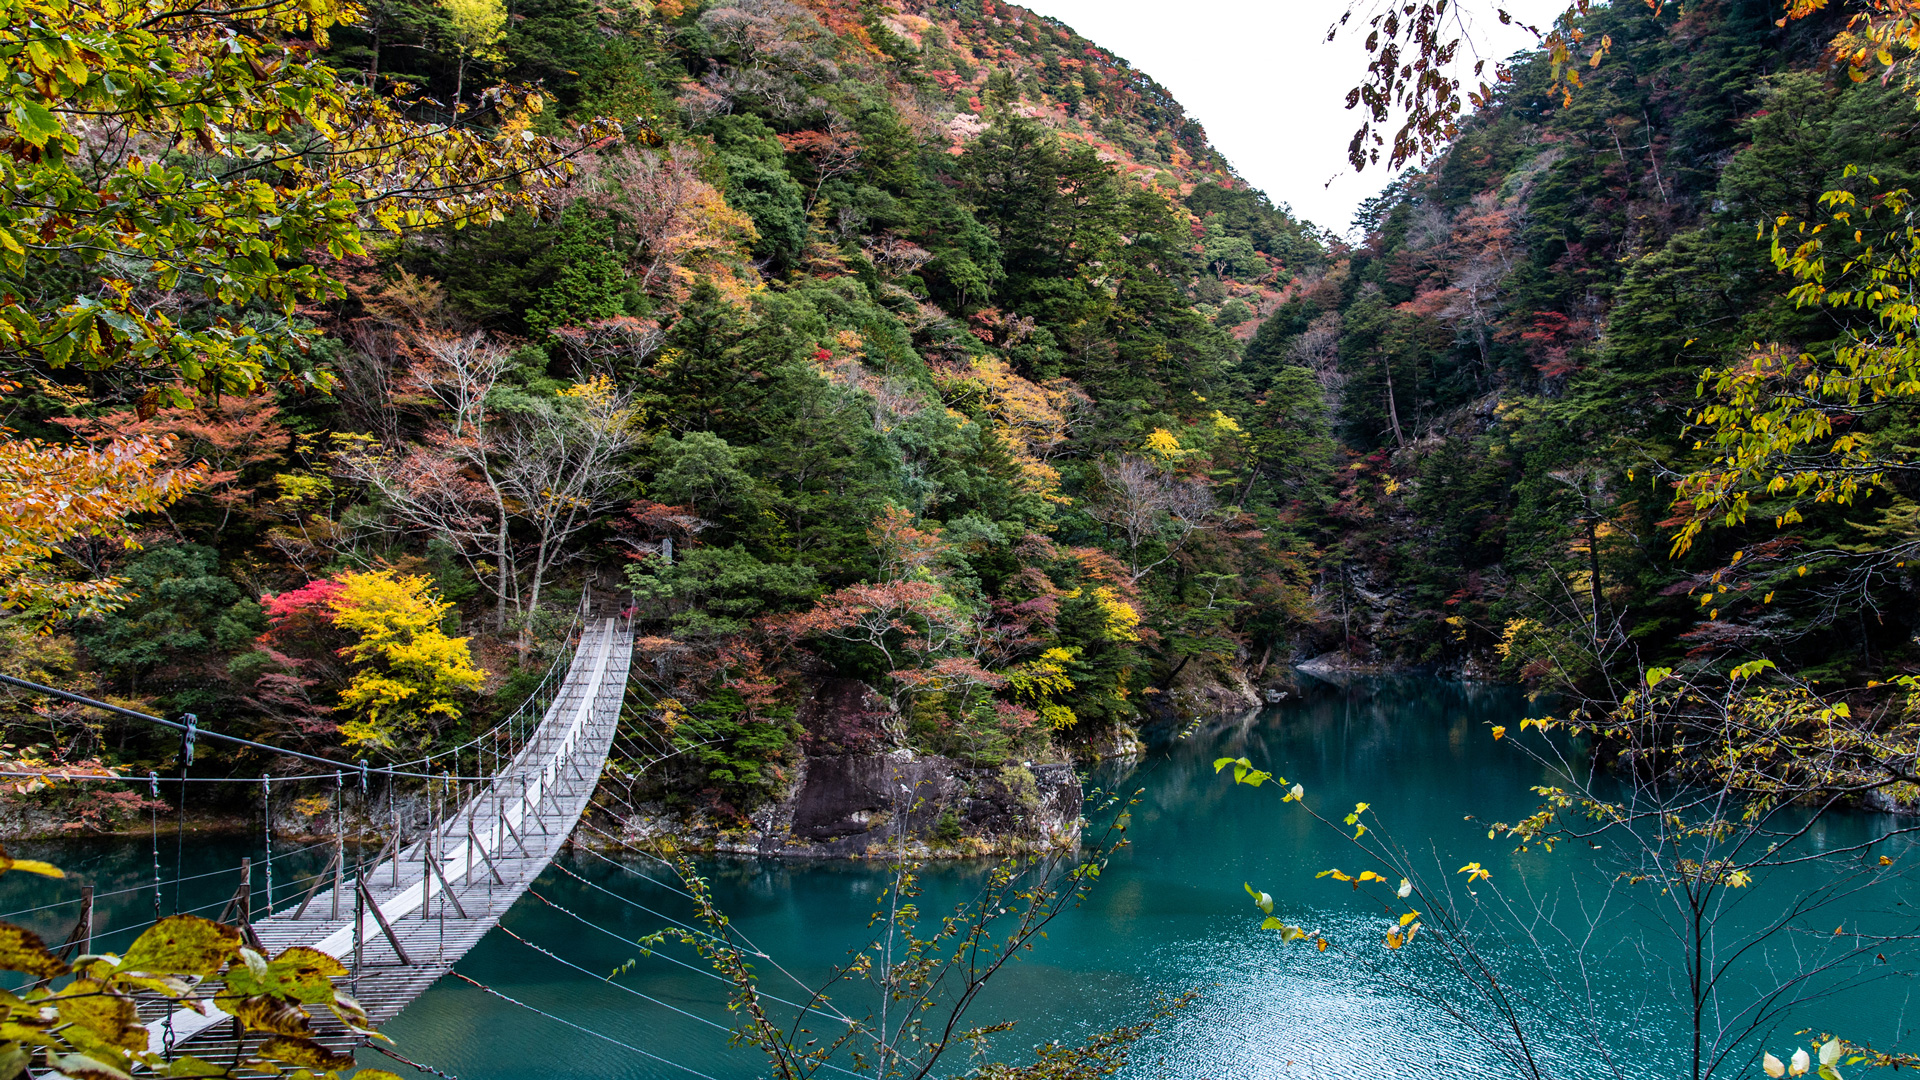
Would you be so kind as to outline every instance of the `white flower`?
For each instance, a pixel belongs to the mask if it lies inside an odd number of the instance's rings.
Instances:
[[[1810,1057],[1805,1048],[1797,1049],[1791,1059],[1790,1068],[1791,1075],[1802,1076],[1809,1072],[1811,1065]]]
[[[1777,1080],[1785,1075],[1785,1065],[1774,1055],[1769,1052],[1763,1056],[1763,1069],[1767,1076]]]

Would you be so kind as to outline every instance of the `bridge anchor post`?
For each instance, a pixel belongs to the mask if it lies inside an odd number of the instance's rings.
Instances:
[[[240,867],[241,881],[233,896],[223,908],[217,922],[226,923],[229,917],[235,917],[239,928],[249,947],[265,956],[267,950],[251,924],[250,884],[251,880],[251,858],[243,858]]]

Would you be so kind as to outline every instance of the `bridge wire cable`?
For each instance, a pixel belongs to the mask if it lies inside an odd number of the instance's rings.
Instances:
[[[629,945],[638,947],[636,942],[617,932],[592,921],[546,897],[535,890],[529,889],[531,895],[592,929]],[[714,981],[733,985],[733,981],[722,975],[685,962],[656,949],[645,949],[648,958],[662,960]],[[760,990],[760,996],[784,1005],[844,1022],[845,1016],[794,1002]],[[616,899],[624,899],[615,894]]]
[[[35,693],[44,694],[117,715],[158,725],[184,733],[189,731],[188,724],[117,706],[103,701],[17,677],[0,673],[0,685],[9,685]],[[340,761],[264,743],[195,726],[191,729],[196,737],[202,737],[325,766],[330,771],[342,770],[345,766]],[[429,779],[441,774],[402,771],[396,768],[383,768],[378,770],[390,777],[401,777],[413,779]],[[122,776],[117,779],[136,781],[144,779],[136,776]],[[233,778],[225,782],[246,783],[252,782]],[[298,777],[304,779],[318,777]]]
[[[708,931],[675,918],[589,880],[555,861],[552,866],[583,884],[690,933],[724,943],[722,939]],[[649,883],[660,885],[655,879],[643,877]],[[756,953],[761,959],[771,959],[764,954]]]
[[[429,765],[436,759],[451,754],[456,755],[462,750],[480,745],[515,721],[546,689],[559,667],[560,658],[567,657],[570,670],[572,658],[577,657],[579,642],[574,639],[574,633],[582,628],[582,620],[577,616],[568,629],[565,639],[573,645],[571,650],[564,647],[556,650],[555,655],[541,681],[504,720],[497,723],[491,728],[454,747],[433,753],[420,758],[388,763],[382,767],[382,771],[412,765]]]
[[[202,734],[231,744],[250,747],[285,756],[332,766],[337,788],[345,778],[342,763],[313,755],[271,746],[235,736],[199,729],[195,723],[182,723],[120,707],[104,702],[30,681],[0,674],[0,682],[60,698],[115,714],[146,721],[180,731],[187,740]],[[250,783],[251,781],[238,778],[206,777],[190,777],[188,773],[190,749],[182,753],[181,774],[175,781],[180,784],[180,815],[177,819],[176,854],[176,872],[184,863],[184,804],[186,785],[189,781],[211,783]],[[21,776],[47,779],[56,777],[70,782],[80,780],[103,780],[136,783],[142,778],[132,775],[112,774],[76,774],[63,770],[48,770],[22,772],[10,770],[0,771],[0,775]],[[478,781],[498,781],[499,775],[460,777],[450,773],[441,775],[405,773],[393,767],[385,767],[380,770],[391,778],[405,776],[446,782],[467,779]],[[162,880],[157,872],[154,884],[157,898],[163,884],[176,884],[175,907],[179,911],[180,895],[179,885],[187,881],[234,872],[226,868],[194,875],[178,875],[171,879]],[[271,838],[268,832],[268,856],[264,860],[266,872],[271,875],[271,864],[274,860],[290,857],[323,845],[330,841],[322,841],[290,851],[271,853]],[[78,902],[76,897],[10,913],[16,915],[51,909]],[[263,816],[270,819],[270,776],[263,774],[260,781],[262,785],[263,806],[267,808]],[[144,891],[146,885],[102,894],[103,898],[131,892]],[[494,731],[518,719],[518,714],[525,710],[527,702],[523,702],[509,721],[496,725]],[[420,760],[428,762],[459,750],[440,752]],[[327,773],[291,778],[297,781],[324,778]],[[157,807],[151,824],[155,833],[157,871]],[[560,656],[557,655],[549,670],[549,676],[556,670]],[[556,687],[554,700],[561,699],[563,687]],[[128,930],[151,924],[141,923],[119,929]],[[147,778],[151,786],[158,779],[150,772]],[[209,904],[188,910],[197,911],[216,906]],[[670,889],[674,888],[648,877],[649,881]],[[572,653],[576,659],[580,648],[577,642]],[[461,746],[478,744],[482,739],[475,739]],[[516,753],[516,757],[529,748],[523,745]],[[361,771],[364,784],[366,768],[363,763]],[[389,784],[389,801],[393,799],[393,790]],[[672,889],[682,895],[688,895],[680,890]],[[271,916],[271,903],[267,911]],[[549,700],[548,709],[554,703]],[[530,694],[528,701],[535,699]],[[302,880],[311,882],[311,877]]]
[[[671,884],[653,877],[624,863],[612,859],[588,846],[581,849],[635,877],[680,896],[698,901],[695,896]],[[590,824],[583,819],[581,824],[603,837],[626,846],[624,841]],[[671,869],[671,865],[638,849],[628,848],[638,854],[645,855],[662,862]]]
[[[746,943],[751,953],[765,960],[802,990],[806,991],[809,996],[819,998],[819,992],[796,975],[789,971],[774,958],[763,950],[746,934],[737,927],[732,927],[733,931]],[[643,857],[648,858],[678,872],[676,868],[660,857],[633,846],[622,838],[613,835],[599,828],[584,816],[580,819],[580,825],[598,834],[625,849]],[[611,859],[590,847],[580,848],[642,880],[669,890],[689,899],[697,899],[684,891],[641,872],[626,864]],[[631,813],[638,814],[638,809],[629,801],[610,788],[606,788],[608,794],[623,805]],[[619,895],[583,879],[578,879],[588,884],[651,913],[659,914]],[[850,1024],[856,1021],[835,1009],[833,1016]],[[559,867],[565,872],[572,873],[563,867]]]
[[[502,926],[501,930],[525,945],[572,969],[602,982],[614,988],[670,1010],[731,1035],[735,1034],[735,1029],[683,1009],[613,980],[612,976],[602,976],[582,966],[575,964],[528,940]],[[849,1075],[865,1075],[829,1062],[822,1061],[818,1063],[829,1069]],[[837,1021],[842,1018],[826,1013],[818,1013]],[[758,994],[776,1001],[782,1000],[766,994]],[[722,978],[722,982],[731,982]]]
[[[480,990],[542,1017],[642,1056],[707,1080],[718,1080],[706,1073],[625,1042],[614,1037],[556,1016],[477,981],[457,971],[448,973]]]
[[[766,962],[810,996],[818,998],[820,992],[789,970],[761,947],[745,932],[733,927],[733,931],[747,947],[747,951]],[[588,846],[581,849],[647,882],[667,889],[690,899],[697,899],[684,891],[662,882],[623,863],[613,860]],[[671,867],[665,861],[653,856],[598,828],[583,816],[578,823],[628,850],[653,859]],[[849,1023],[854,1023],[851,1018],[839,1013],[839,1018]],[[632,811],[632,806],[621,800]]]
[[[157,811],[161,804],[158,772],[150,770],[148,775],[151,789],[150,810],[154,895],[153,906],[155,923],[162,917],[164,887],[159,844]]]
[[[173,910],[175,914],[179,914],[181,899],[180,883],[184,860],[184,833],[185,803],[187,790],[186,779],[191,760],[191,745],[187,744],[181,755],[180,778],[176,816],[176,862],[174,870],[175,888]],[[7,678],[1,674],[0,678]]]
[[[595,825],[583,815],[579,824],[630,852],[656,862],[677,874],[679,869],[666,860],[631,844],[623,838],[611,834]],[[608,858],[603,854],[588,847],[583,849],[630,874],[696,902],[697,898],[684,890],[643,873],[626,864]],[[749,936],[735,927],[735,931],[758,957],[772,961],[771,956],[759,947]],[[631,813],[638,814],[638,809],[629,801],[609,789],[609,794]],[[812,989],[796,978],[796,982],[811,993]]]
[[[148,777],[131,774],[79,773],[52,768],[37,770],[0,770],[0,777],[12,778],[39,779],[51,782],[109,781],[136,784],[147,781]],[[240,777],[190,777],[184,778],[187,783],[222,784],[253,784],[259,781]],[[283,782],[321,780],[337,774],[316,773],[282,777]],[[181,783],[182,777],[165,778],[164,783]]]
[[[110,897],[145,891],[150,888],[239,872],[234,866],[117,890],[96,893],[96,902]],[[55,901],[34,907],[7,912],[0,912],[0,920],[79,903],[82,898],[74,897],[65,900]],[[294,857],[331,842],[320,841],[315,843],[288,851],[283,851],[272,858],[279,860]],[[143,926],[151,923],[139,923],[132,926]],[[130,927],[119,927],[115,929],[126,929]],[[311,881],[311,877],[303,880]]]
[[[451,1073],[407,1058],[377,1043],[369,1041],[363,1045],[380,1053],[417,1071],[440,1077],[444,1080],[458,1080],[458,1077]]]
[[[541,946],[524,938],[504,926],[498,928],[509,937],[565,966],[621,991],[667,1009],[718,1030],[732,1034],[733,1028],[666,1002],[633,988],[614,981],[611,977],[601,975],[561,957]]]
[[[810,997],[820,999],[818,990],[790,971],[762,948],[748,935],[734,926],[733,931],[746,945],[752,954],[765,961],[803,991]],[[643,857],[652,859],[671,870],[678,871],[671,863],[634,846],[622,838],[613,835],[594,825],[584,813],[577,824],[611,841],[620,847]],[[580,848],[627,873],[689,899],[696,900],[690,893],[645,874],[624,863],[613,860],[589,846]],[[611,788],[607,788],[609,794],[631,813],[639,813],[632,803],[615,792]],[[848,1023],[854,1023],[853,1019],[835,1010],[841,1020]],[[649,912],[661,918],[669,918],[656,912]],[[619,896],[609,890],[601,889],[612,895]],[[583,882],[570,871],[565,871]],[[668,919],[671,923],[676,920]]]

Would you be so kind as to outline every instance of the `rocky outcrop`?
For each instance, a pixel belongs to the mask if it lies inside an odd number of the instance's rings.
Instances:
[[[660,805],[640,805],[611,822],[614,833],[629,843],[728,853],[798,857],[869,857],[903,852],[915,858],[954,857],[1069,848],[1078,842],[1083,793],[1075,768],[1064,762],[1015,762],[997,766],[977,766],[946,757],[890,748],[894,713],[888,700],[857,679],[823,679],[800,708],[802,759],[782,796],[754,812],[747,822],[723,821],[702,813],[678,814]]]
[[[1163,719],[1184,719],[1239,711],[1262,703],[1262,696],[1240,664],[1197,662],[1182,666],[1166,688],[1151,697],[1151,712]]]
[[[645,806],[619,823],[621,837],[629,843],[648,845],[666,841],[683,848],[729,853],[797,857],[870,857],[902,853],[915,858],[952,857],[1057,849],[1077,844],[1083,795],[1078,777],[1069,764],[1011,764],[995,768],[970,767],[947,757],[897,752],[807,756],[788,797],[762,807],[745,827],[716,822],[700,814],[685,819]]]

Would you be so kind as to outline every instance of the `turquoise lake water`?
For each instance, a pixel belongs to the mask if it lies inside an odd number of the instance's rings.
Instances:
[[[1288,921],[1358,939],[1376,934],[1381,912],[1315,872],[1354,863],[1351,850],[1267,789],[1236,788],[1213,775],[1213,758],[1244,755],[1304,785],[1314,805],[1331,809],[1369,801],[1381,826],[1445,874],[1471,860],[1485,864],[1508,897],[1531,897],[1559,928],[1578,927],[1605,895],[1608,851],[1516,852],[1464,818],[1512,820],[1532,809],[1542,770],[1489,735],[1489,724],[1516,724],[1527,703],[1511,689],[1407,678],[1311,688],[1300,698],[1246,721],[1209,724],[1127,766],[1098,769],[1090,781],[1140,795],[1129,837],[1086,904],[1061,916],[1035,951],[997,977],[969,1022],[1019,1021],[995,1043],[999,1056],[1022,1061],[1033,1042],[1077,1039],[1140,1017],[1160,994],[1195,989],[1200,999],[1143,1042],[1125,1077],[1436,1077],[1501,1071],[1483,1047],[1394,979],[1405,976],[1444,986],[1450,977],[1429,951],[1401,950],[1378,973],[1263,933],[1241,882],[1272,892]],[[507,929],[596,975],[591,977],[496,931],[457,970],[560,1019],[537,1016],[453,979],[444,980],[386,1028],[401,1053],[465,1080],[707,1077],[726,1080],[766,1075],[765,1060],[702,1020],[727,1024],[727,987],[704,974],[691,950],[676,944],[649,958],[630,942],[692,912],[659,864],[572,853],[564,865],[600,889],[551,869],[534,888],[599,927],[594,929],[528,897],[507,916]],[[1617,888],[1580,967],[1564,947],[1542,962],[1514,948],[1492,950],[1511,987],[1538,1005],[1530,1019],[1556,1075],[1677,1076],[1684,1021],[1656,901]],[[872,864],[729,860],[704,863],[719,902],[745,933],[797,978],[811,983],[862,941],[885,874]],[[1796,1008],[1769,1047],[1790,1046],[1794,1029],[1835,1029],[1885,1047],[1912,1046],[1913,987],[1898,954],[1888,964],[1844,971],[1854,985]],[[101,903],[110,949],[113,928],[153,916],[151,846],[146,841],[20,845],[16,853],[52,859],[100,890],[133,889]],[[181,889],[180,905],[216,904],[231,893],[245,840],[188,840],[178,854],[187,870],[210,875]],[[1821,925],[1894,925],[1907,912],[1904,886],[1889,883],[1808,916]],[[926,909],[950,908],[979,886],[982,865],[945,865],[927,871]],[[70,896],[72,889],[9,876],[0,882],[0,911]],[[1816,881],[1806,876],[1750,890],[1728,926],[1768,917],[1761,901]],[[1812,843],[1841,845],[1888,820],[1861,816],[1827,821]],[[16,917],[57,941],[72,923],[70,907]],[[1586,1020],[1550,992],[1550,981],[1585,987]],[[302,861],[317,868],[321,851],[276,862],[281,898]],[[1590,1021],[1614,1057],[1610,1072],[1580,1034]],[[1757,1075],[1750,1042],[1723,1075]],[[765,967],[767,991],[791,998],[796,986]],[[162,831],[161,860],[172,877],[176,841]],[[864,1014],[870,1002],[843,995],[840,1008]],[[967,1063],[956,1059],[936,1075],[962,1075]],[[596,976],[634,961],[613,983]]]

